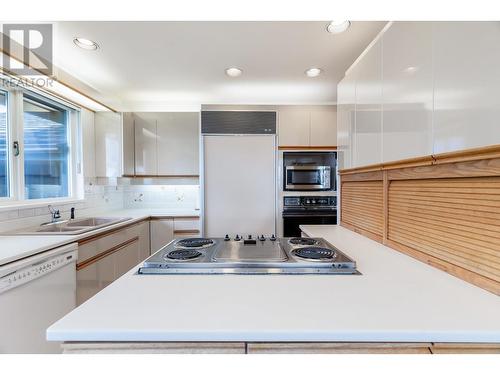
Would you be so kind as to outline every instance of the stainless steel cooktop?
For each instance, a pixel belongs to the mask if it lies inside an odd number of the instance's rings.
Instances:
[[[245,239],[239,237],[233,238],[190,238],[173,241],[147,259],[139,270],[138,274],[359,274],[356,268],[356,263],[346,255],[321,238],[285,238],[265,237],[261,236],[256,238],[249,236]]]

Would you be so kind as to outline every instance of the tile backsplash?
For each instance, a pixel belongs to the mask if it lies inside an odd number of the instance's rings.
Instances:
[[[199,209],[200,203],[200,185],[123,185],[119,183],[107,182],[109,184],[101,184],[104,182],[94,179],[85,180],[84,194],[85,200],[66,204],[52,204],[55,208],[59,209],[63,218],[67,218],[72,207],[76,208],[77,216],[91,215],[95,212],[101,213],[107,210],[132,209],[159,209],[182,210],[192,210]],[[0,232],[10,231],[22,228],[41,224],[50,220],[50,214],[47,206],[32,208],[24,208],[20,207],[0,210]]]
[[[200,203],[200,189],[198,185],[132,185],[124,187],[124,208],[163,208],[177,210],[190,210],[199,209]]]

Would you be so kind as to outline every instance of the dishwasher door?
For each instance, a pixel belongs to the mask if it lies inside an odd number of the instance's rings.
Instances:
[[[29,257],[0,267],[0,353],[62,353],[60,343],[46,341],[46,329],[76,307],[76,274],[77,244],[72,244]]]

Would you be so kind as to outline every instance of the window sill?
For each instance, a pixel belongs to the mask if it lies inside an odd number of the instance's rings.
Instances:
[[[22,202],[18,201],[0,201],[0,212],[8,211],[13,210],[45,207],[49,205],[53,205],[57,210],[57,206],[61,205],[65,205],[81,203],[85,202],[85,199],[81,198],[54,198],[52,199],[41,199],[31,202],[26,201]]]

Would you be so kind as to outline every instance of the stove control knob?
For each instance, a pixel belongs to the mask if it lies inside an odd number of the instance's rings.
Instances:
[[[241,237],[237,234],[235,238],[233,239],[236,241],[240,241],[241,239]]]
[[[311,202],[308,198],[305,202],[306,204],[310,204]]]
[[[252,239],[252,235],[248,235],[248,239],[251,240]]]
[[[259,238],[260,241],[264,241],[267,239],[263,236],[265,235],[261,235]]]
[[[227,233],[224,238],[225,241],[229,241],[230,239],[229,235]]]
[[[276,241],[276,238],[274,234],[272,234],[270,238],[271,241]]]
[[[313,199],[312,202],[312,204],[315,204],[316,202],[317,201]]]

